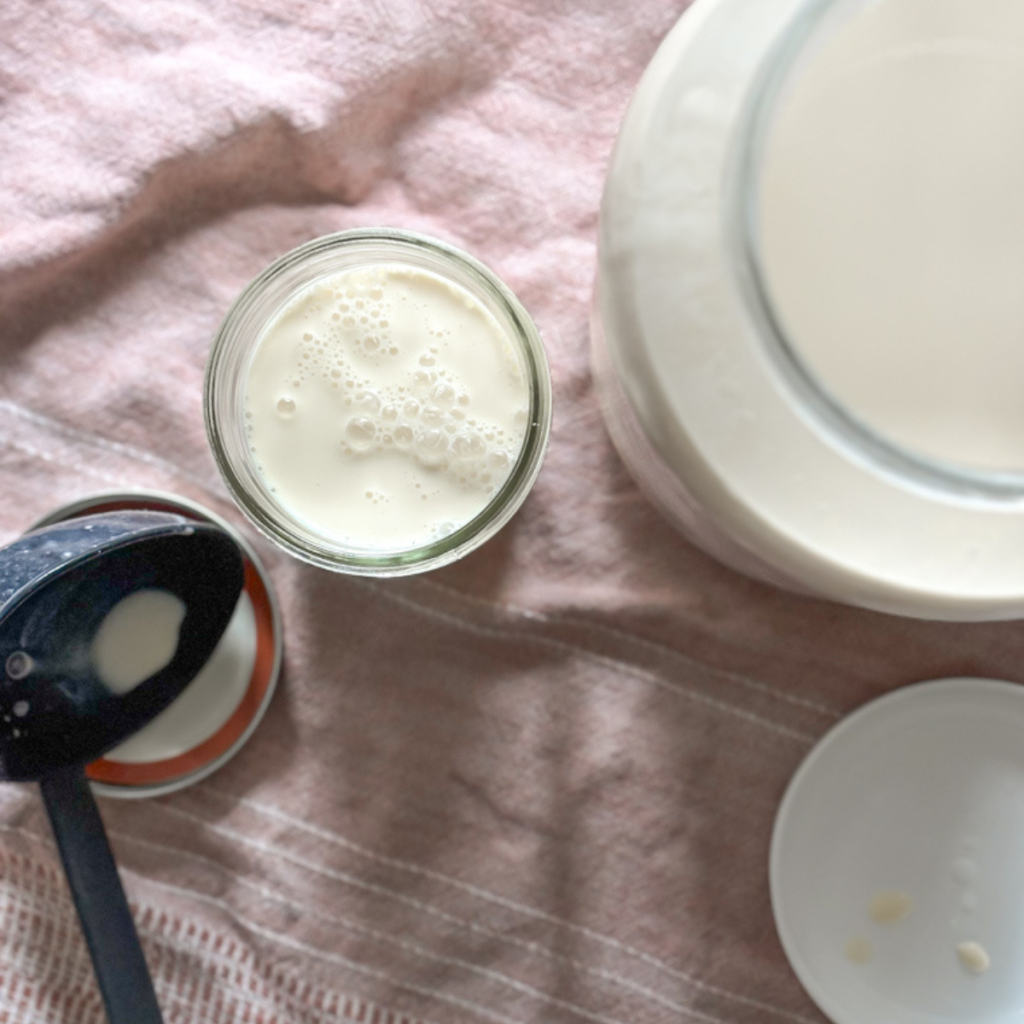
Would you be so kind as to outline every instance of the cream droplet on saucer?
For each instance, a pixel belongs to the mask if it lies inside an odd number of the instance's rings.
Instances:
[[[854,936],[848,941],[845,951],[847,959],[853,963],[859,965],[863,965],[869,963],[873,957],[873,949],[870,943],[865,938],[858,936]]]
[[[90,648],[90,659],[97,676],[108,689],[117,694],[125,694],[167,666],[173,659],[178,646],[180,628],[186,612],[185,604],[173,594],[159,589],[138,590],[117,603],[103,619]]]
[[[912,909],[912,898],[904,892],[897,890],[885,890],[876,893],[871,899],[868,906],[868,915],[875,923],[884,925],[893,924],[903,919],[909,915]]]
[[[982,974],[989,970],[991,963],[988,953],[977,941],[967,941],[958,944],[956,948],[958,958],[964,969],[973,974]]]

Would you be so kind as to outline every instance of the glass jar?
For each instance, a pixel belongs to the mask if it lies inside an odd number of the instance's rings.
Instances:
[[[542,344],[530,317],[507,287],[478,261],[446,243],[408,232],[388,229],[362,229],[316,238],[278,259],[245,288],[224,319],[213,344],[205,379],[205,417],[209,443],[226,484],[242,511],[268,538],[303,560],[330,570],[368,576],[406,575],[444,566],[474,550],[504,526],[524,501],[540,469],[549,434],[551,417],[551,383]],[[501,454],[503,479],[479,488],[478,507],[462,522],[447,523],[444,532],[410,542],[379,536],[347,536],[316,521],[262,470],[246,394],[257,351],[268,332],[319,287],[333,294],[334,281],[355,282],[388,272],[427,282],[445,302],[469,309],[498,339],[521,389],[522,409],[516,412],[523,438],[517,452],[491,453],[481,432],[461,430],[461,424],[487,413],[489,381],[477,375],[474,395],[461,394],[464,410],[455,405],[454,390],[443,382],[457,379],[441,371],[441,384],[452,400],[443,410],[432,406],[436,429],[417,424],[417,445],[424,438],[441,446],[448,458],[430,460],[429,472],[480,475],[466,463],[455,463],[459,435],[465,448],[493,461]],[[350,446],[343,432],[338,443],[350,459],[328,467],[341,478],[353,473],[365,448],[360,438],[377,433],[377,451],[386,440],[391,460],[413,458],[413,452],[399,452],[403,436],[391,437],[388,406],[378,427],[364,417],[349,416]],[[445,334],[441,307],[424,311],[415,326],[416,343],[425,345]],[[360,392],[345,392],[342,370],[333,369],[339,431]],[[281,397],[277,408],[290,416],[314,386],[331,397],[322,381],[300,392],[298,379],[287,384],[295,397]],[[347,520],[346,503],[357,500],[341,490],[323,506],[332,509],[332,522]],[[417,366],[425,386],[439,386],[434,356],[424,354]],[[312,340],[297,358],[323,362],[332,343]],[[350,505],[364,523],[378,511]],[[391,500],[368,488],[366,500]],[[381,364],[365,354],[359,357],[367,367]],[[380,399],[371,395],[362,399],[380,409]],[[387,320],[374,320],[384,337]],[[335,431],[335,423],[323,420],[325,431]],[[432,351],[448,351],[440,339]],[[392,348],[396,357],[408,360],[408,354]],[[314,486],[329,488],[335,483],[321,481]],[[342,294],[337,309],[347,308]],[[295,460],[305,456],[296,448]]]
[[[603,198],[592,326],[594,375],[610,435],[640,485],[675,526],[703,549],[740,572],[797,591],[896,614],[955,620],[1014,618],[1024,611],[1024,463],[1012,455],[980,465],[960,456],[955,442],[930,448],[928,431],[906,431],[871,408],[870,399],[891,385],[914,401],[930,387],[931,353],[914,365],[894,358],[895,370],[861,361],[868,383],[861,394],[845,391],[848,380],[821,370],[766,267],[765,171],[777,128],[815,68],[853,37],[846,30],[886,16],[896,3],[923,27],[913,53],[951,52],[964,41],[950,39],[949,18],[967,18],[965,0],[697,0],[662,45],[642,80],[620,131]],[[798,280],[791,293],[815,296],[822,282],[856,294],[857,277],[831,268],[812,284]],[[943,424],[942,391],[934,390],[928,415]],[[848,152],[856,155],[863,136],[851,117]],[[989,366],[993,405],[996,391],[1011,393]],[[838,120],[850,113],[837,100],[824,113]],[[953,389],[957,399],[975,386],[965,376]]]

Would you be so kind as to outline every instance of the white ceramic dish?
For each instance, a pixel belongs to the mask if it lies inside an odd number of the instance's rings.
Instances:
[[[1006,1024],[1024,1019],[1024,747],[1024,686],[990,680],[957,678],[910,686],[874,701],[838,724],[811,752],[793,778],[778,812],[772,843],[770,873],[772,903],[779,935],[792,967],[814,1001],[837,1024]],[[896,923],[877,924],[867,910],[873,895],[895,889],[912,899],[911,914]],[[959,961],[957,946],[976,941],[989,953],[991,967],[974,975]],[[868,963],[853,963],[846,950],[851,939],[868,944],[872,954]]]

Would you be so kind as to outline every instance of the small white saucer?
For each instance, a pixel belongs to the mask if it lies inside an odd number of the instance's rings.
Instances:
[[[779,809],[773,835],[770,866],[771,899],[778,931],[789,962],[812,999],[837,1024],[1018,1024],[1024,1017],[1024,686],[989,680],[960,678],[924,683],[898,690],[859,709],[824,737],[795,773]],[[880,925],[867,909],[875,894],[895,891],[911,897],[912,911],[902,920]],[[975,974],[962,964],[956,948],[966,942],[978,943],[990,957],[990,968]]]

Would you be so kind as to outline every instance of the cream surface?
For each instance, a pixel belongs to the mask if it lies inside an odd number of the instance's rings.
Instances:
[[[148,589],[138,591],[124,598],[107,613],[91,645],[90,658],[98,678],[110,690],[119,694],[127,692],[167,666],[173,659],[178,646],[180,628],[187,609],[178,597],[164,590]]]
[[[300,292],[266,327],[249,366],[245,396],[246,426],[254,461],[277,502],[314,532],[354,550],[387,553],[414,550],[439,539],[466,524],[487,506],[510,474],[523,443],[529,410],[529,392],[520,359],[496,319],[465,289],[430,272],[402,264],[391,263],[340,272]]]
[[[882,0],[840,28],[795,75],[767,138],[759,199],[760,247],[768,288],[792,346],[825,389],[869,428],[911,451],[930,458],[979,469],[1024,470],[1024,407],[1019,386],[1024,377],[1024,202],[1024,135],[1019,128],[1024,105],[1024,14],[1019,0]]]

